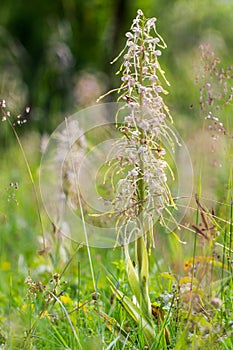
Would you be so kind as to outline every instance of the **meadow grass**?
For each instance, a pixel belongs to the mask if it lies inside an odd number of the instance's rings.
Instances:
[[[47,217],[41,204],[36,197],[40,154],[40,137],[35,133],[27,134],[18,139],[17,126],[13,127],[17,142],[10,141],[2,156],[0,218],[1,222],[0,261],[0,348],[5,349],[138,349],[172,349],[177,350],[194,349],[232,349],[233,320],[232,241],[233,224],[232,179],[232,159],[231,112],[227,106],[221,109],[221,120],[216,120],[206,109],[211,109],[216,95],[212,95],[205,76],[206,98],[201,97],[201,114],[204,126],[200,123],[196,131],[188,131],[185,140],[190,149],[194,165],[194,192],[186,214],[175,233],[167,234],[165,226],[156,224],[153,234],[154,247],[139,240],[127,245],[127,250],[121,247],[109,249],[93,248],[65,239]],[[216,63],[212,54],[207,52],[205,58],[210,58],[210,62],[215,62],[211,69],[216,73]],[[142,201],[144,183],[139,181],[139,201]],[[222,166],[215,167],[213,160]],[[219,135],[213,144],[213,136]],[[140,214],[146,208],[138,208]],[[148,270],[143,266],[148,264]]]
[[[12,210],[13,203],[5,205],[1,239],[1,273],[0,297],[1,309],[1,347],[7,349],[77,349],[81,348],[86,349],[145,349],[145,344],[141,332],[112,292],[106,276],[110,277],[117,286],[118,282],[122,292],[131,298],[133,296],[128,284],[125,261],[120,247],[113,250],[91,249],[97,289],[100,295],[95,297],[91,275],[85,247],[70,246],[66,254],[60,254],[60,242],[56,242],[56,236],[48,254],[38,255],[39,246],[37,239],[40,234],[40,229],[33,205],[28,210],[28,202],[23,198],[32,198],[32,194],[29,186],[25,186],[22,196],[17,194],[20,210]],[[150,297],[154,306],[156,338],[152,349],[232,349],[232,274],[228,251],[230,244],[226,224],[220,222],[221,228],[219,242],[223,247],[218,247],[218,255],[211,261],[209,251],[212,247],[204,247],[200,237],[193,232],[188,234],[190,238],[185,246],[170,236],[158,232],[157,247],[153,249],[150,258]],[[196,255],[199,259],[192,261],[195,236],[196,235]],[[167,345],[164,329],[166,325],[171,345]],[[191,279],[193,283],[193,295],[190,297],[190,283]],[[22,214],[24,223],[23,227],[20,219]],[[31,282],[27,279],[31,275]],[[57,302],[58,297],[62,305]],[[71,324],[75,330],[75,337]],[[64,275],[60,276],[65,269]]]

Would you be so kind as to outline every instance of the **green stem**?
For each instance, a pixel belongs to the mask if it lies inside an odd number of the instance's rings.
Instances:
[[[28,162],[27,157],[22,144],[19,137],[17,132],[14,127],[10,119],[8,118],[7,117],[7,121],[11,128],[15,136],[21,151],[25,162],[29,177],[33,187],[33,189],[35,196],[37,211],[39,219],[39,221],[41,229],[43,245],[43,250],[40,252],[42,253],[47,253],[46,244],[44,231],[43,224],[40,211],[40,205],[39,198],[36,187],[35,183],[30,166]]]
[[[139,215],[140,221],[143,225],[143,217],[144,197],[144,169],[143,158],[141,158],[139,164],[139,170],[137,186],[137,194],[139,206]],[[142,258],[143,246],[142,248],[144,237],[144,232],[142,232],[142,236],[136,241],[136,245],[138,262],[139,279],[140,281],[140,273],[142,266],[141,267]],[[139,78],[141,86],[142,84],[142,78],[143,56],[143,52],[141,52],[140,59],[140,76]],[[142,93],[140,93],[139,96],[139,101],[141,109],[141,114],[142,112]],[[140,138],[140,143],[144,136],[143,131],[144,130],[140,130],[141,135]],[[143,226],[142,229],[143,231]]]
[[[87,252],[90,268],[93,286],[95,292],[97,292],[97,287],[95,278],[93,265],[90,247],[89,244],[88,234],[87,230],[86,225],[82,204],[79,186],[77,179],[78,178],[76,169],[75,168],[71,150],[72,150],[72,146],[69,141],[69,146],[71,157],[71,161],[73,173],[75,174],[75,183],[77,200],[79,205],[82,223],[84,232],[86,248],[87,248]],[[68,140],[71,140],[71,137],[69,135],[69,127],[68,123],[67,118],[65,118],[66,128],[68,136]]]
[[[228,267],[231,272],[231,277],[232,275],[232,267],[231,263],[232,259],[232,242],[233,226],[233,200],[231,199],[230,216],[230,231],[229,229],[230,233],[229,246],[229,256]]]
[[[139,209],[139,213],[138,214],[141,225],[141,235],[136,241],[136,247],[138,270],[138,274],[140,286],[141,294],[140,306],[143,313],[147,318],[149,322],[151,318],[151,307],[148,289],[148,283],[149,279],[148,272],[148,254],[146,246],[147,246],[144,227],[144,219],[143,215],[144,211],[145,187],[144,178],[144,162],[143,157],[140,157],[139,164],[139,170],[137,186],[137,197]],[[143,46],[143,25],[142,27],[142,42],[140,60],[140,65],[139,76],[140,86],[143,82],[143,59],[144,55]],[[142,109],[143,105],[142,100],[142,93],[139,93],[139,102],[141,110],[141,115],[143,115],[143,111]],[[140,129],[140,147],[144,138],[144,133],[142,129]]]

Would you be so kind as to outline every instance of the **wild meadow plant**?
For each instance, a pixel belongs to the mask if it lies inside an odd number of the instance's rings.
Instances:
[[[156,28],[156,18],[147,19],[139,9],[130,30],[126,35],[127,39],[125,47],[120,54],[113,62],[123,59],[117,74],[121,74],[122,85],[116,90],[119,94],[118,101],[125,101],[126,116],[119,129],[123,136],[115,146],[118,150],[113,168],[116,175],[126,173],[116,184],[116,197],[113,202],[115,210],[119,213],[116,223],[118,234],[124,247],[128,281],[134,296],[133,302],[111,282],[112,289],[127,312],[137,324],[148,348],[159,348],[162,335],[165,340],[164,346],[169,346],[171,340],[166,325],[172,308],[174,323],[178,324],[177,331],[183,329],[177,341],[177,349],[181,349],[185,336],[189,336],[191,346],[203,346],[203,337],[207,337],[211,347],[217,336],[216,331],[211,336],[211,318],[215,324],[219,321],[219,315],[216,310],[221,309],[222,305],[223,290],[230,290],[222,285],[218,292],[213,292],[219,274],[213,271],[218,267],[222,272],[222,278],[227,274],[227,285],[232,269],[230,265],[226,266],[224,257],[227,249],[228,262],[232,252],[232,198],[230,206],[230,216],[224,221],[223,230],[214,211],[209,210],[200,203],[201,191],[196,197],[197,213],[196,224],[191,225],[194,238],[193,257],[185,263],[186,277],[176,279],[173,274],[168,273],[166,277],[173,281],[173,293],[169,296],[170,308],[166,320],[151,302],[150,289],[149,257],[153,243],[154,226],[160,224],[166,228],[165,212],[172,216],[172,210],[176,208],[167,179],[174,177],[166,157],[165,145],[169,145],[170,150],[174,150],[174,143],[178,142],[174,133],[168,123],[173,121],[163,98],[167,93],[163,84],[169,85],[158,59],[166,45]],[[216,142],[221,134],[232,138],[228,122],[228,130],[215,114],[226,105],[230,105],[232,100],[232,88],[230,84],[232,66],[226,70],[216,68],[220,60],[202,46],[202,70],[195,82],[200,84],[200,107],[213,141]],[[135,236],[135,259],[131,258],[127,238]],[[228,203],[232,190],[232,167],[228,184]],[[197,256],[197,244],[203,247],[201,256]],[[155,322],[154,317],[160,325],[160,330],[154,326]],[[219,235],[225,237],[223,242],[219,244]],[[223,261],[219,251],[223,247]],[[199,341],[194,332],[201,335]],[[205,311],[204,302],[209,311]],[[199,216],[203,222],[199,224]]]
[[[122,85],[117,89],[119,96],[117,101],[124,101],[125,105],[120,109],[126,109],[127,113],[119,129],[123,137],[114,146],[118,150],[114,168],[115,174],[126,174],[126,176],[120,179],[116,186],[116,196],[113,202],[114,209],[119,213],[116,222],[116,228],[125,252],[128,280],[136,301],[133,302],[111,283],[112,288],[128,313],[138,325],[144,337],[145,344],[150,348],[154,342],[156,337],[153,321],[152,308],[149,293],[149,256],[153,242],[153,235],[154,225],[156,220],[166,227],[164,212],[170,213],[170,209],[175,206],[167,180],[168,174],[173,175],[166,158],[165,142],[172,150],[177,140],[174,133],[168,124],[167,119],[172,123],[172,118],[162,96],[168,94],[163,85],[169,85],[158,59],[162,54],[161,50],[166,48],[166,44],[156,30],[156,18],[147,19],[141,10],[138,10],[137,15],[132,24],[130,31],[126,33],[127,40],[125,47],[120,54],[112,63],[122,58],[122,63],[117,74],[121,74]],[[131,259],[127,237],[135,239],[135,259]],[[167,341],[169,342],[168,332]]]
[[[201,204],[203,195],[203,202],[210,204],[211,198],[205,198],[201,175],[199,181],[199,195],[200,201],[196,196],[197,210],[196,224],[192,225],[196,232],[198,239],[194,241],[194,249],[192,261],[192,275],[196,280],[196,289],[203,304],[208,308],[208,304],[220,311],[213,316],[213,310],[209,310],[209,318],[205,317],[208,321],[212,320],[212,345],[215,338],[217,343],[222,342],[226,348],[228,348],[221,334],[221,326],[225,331],[227,340],[230,332],[229,324],[230,326],[229,316],[232,317],[232,281],[232,209],[233,189],[232,182],[233,160],[232,156],[233,152],[232,109],[233,90],[232,81],[233,77],[232,72],[232,64],[226,68],[221,65],[221,59],[213,52],[208,44],[202,44],[200,47],[200,57],[199,66],[195,81],[199,88],[199,94],[200,114],[204,121],[203,125],[208,138],[207,143],[211,145],[209,150],[211,154],[204,154],[209,158],[205,163],[211,162],[209,169],[213,171],[211,177],[212,178],[221,171],[221,181],[215,184],[215,193],[218,194],[218,201],[212,201],[212,209],[208,209],[206,205]],[[198,243],[199,243],[201,255],[196,256]],[[211,345],[211,337],[209,333],[206,337]],[[200,173],[204,172],[201,165]],[[199,330],[202,328],[200,321]],[[209,323],[208,327],[211,328]]]
[[[116,124],[121,136],[113,146],[115,157],[108,162],[115,189],[115,197],[111,200],[116,229],[116,244],[123,247],[127,278],[131,291],[128,296],[121,283],[124,279],[124,268],[119,267],[122,262],[117,261],[119,269],[119,282],[115,283],[116,278],[108,278],[113,293],[110,297],[111,310],[104,310],[103,295],[109,295],[108,287],[99,287],[92,261],[90,248],[88,246],[88,257],[91,268],[93,290],[87,290],[85,295],[81,282],[85,277],[80,275],[80,265],[75,267],[77,281],[73,281],[73,289],[62,279],[79,247],[70,255],[60,273],[55,272],[47,283],[35,280],[30,275],[26,279],[28,305],[22,305],[22,316],[27,309],[29,316],[29,325],[23,341],[17,348],[27,349],[36,347],[53,348],[92,349],[94,345],[101,349],[173,349],[177,350],[190,349],[231,349],[232,325],[232,242],[233,226],[232,181],[232,167],[230,162],[228,182],[226,192],[225,205],[218,203],[218,213],[202,204],[201,189],[196,197],[196,223],[193,217],[188,217],[186,225],[179,224],[183,231],[187,231],[194,236],[193,254],[183,262],[184,270],[181,274],[175,271],[161,272],[150,269],[151,254],[154,244],[154,231],[157,225],[169,230],[167,217],[175,222],[172,212],[177,210],[170,186],[174,176],[167,152],[173,152],[175,144],[179,142],[171,126],[173,120],[163,99],[167,92],[164,86],[169,84],[159,62],[162,51],[166,46],[156,27],[156,18],[147,19],[139,9],[129,32],[126,33],[126,45],[118,57],[113,61],[122,60],[118,73],[121,77],[121,86],[113,91],[118,91],[118,101],[123,102],[116,116]],[[217,142],[223,136],[228,141],[232,139],[231,121],[228,117],[224,119],[225,109],[231,107],[233,95],[231,84],[231,66],[226,70],[218,67],[219,61],[210,50],[202,45],[202,68],[196,80],[200,90],[200,108],[214,145],[213,150],[217,148]],[[64,147],[60,147],[55,156],[56,162],[64,165],[63,174],[64,190],[72,207],[76,207],[76,173],[69,159],[63,164]],[[33,186],[34,182],[26,156],[15,127],[25,123],[26,119],[20,115],[12,122],[6,107],[6,103],[3,99],[0,104],[2,120],[9,123],[19,143]],[[70,155],[76,166],[85,153],[87,144],[85,138],[81,138],[78,143],[74,144]],[[40,252],[46,259],[53,255],[48,250],[42,226],[43,248]],[[60,134],[61,141],[70,144],[73,137],[72,133]],[[116,297],[126,311],[121,313],[112,300]],[[90,333],[94,334],[90,347],[86,346]],[[70,131],[76,131],[80,125],[74,122]],[[124,115],[123,122],[119,123],[118,118],[122,111]],[[228,159],[232,159],[231,146],[229,146]],[[39,330],[39,323],[45,324],[43,332]],[[55,341],[50,343],[43,333],[50,339],[52,334]],[[160,296],[155,299],[152,289]],[[130,243],[135,240],[134,250]],[[175,259],[181,260],[178,252]],[[11,187],[19,186],[15,182]],[[64,195],[59,192],[57,196]]]

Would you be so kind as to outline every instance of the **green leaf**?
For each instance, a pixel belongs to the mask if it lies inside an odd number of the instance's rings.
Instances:
[[[126,311],[140,328],[144,337],[146,344],[150,347],[151,347],[155,339],[155,331],[150,322],[148,322],[147,318],[142,315],[142,311],[126,296],[119,290],[117,289],[110,279],[108,279],[109,282],[112,290],[116,295],[117,298],[120,302]]]
[[[142,248],[141,265],[140,277],[141,289],[142,292],[141,295],[142,300],[140,301],[140,305],[142,305],[144,313],[145,313],[149,320],[152,317],[151,312],[151,304],[149,294],[149,290],[148,286],[149,280],[149,275],[148,270],[149,272],[148,259],[148,253],[145,241],[145,240],[142,236],[142,239],[140,243],[142,245],[141,250]]]
[[[174,276],[168,272],[162,272],[160,275],[161,277],[166,278],[171,280],[176,281],[176,280],[175,276]]]
[[[151,310],[151,303],[150,301],[148,284],[149,280],[148,265],[148,253],[147,249],[146,242],[143,236],[141,236],[141,237],[137,239],[135,243],[136,245],[137,259],[140,288],[140,298],[138,301],[143,312],[144,316],[146,316],[148,320],[149,321],[150,321],[152,317]]]
[[[136,298],[138,302],[139,304],[140,302],[140,294],[141,296],[140,289],[140,285],[138,276],[134,267],[131,259],[129,255],[128,247],[126,244],[125,248],[126,262],[127,266],[127,270],[128,280],[132,291]]]

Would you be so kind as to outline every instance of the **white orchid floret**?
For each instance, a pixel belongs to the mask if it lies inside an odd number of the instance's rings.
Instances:
[[[160,105],[161,106],[163,106],[163,100],[161,96],[157,96],[154,98],[154,102]]]
[[[159,175],[159,180],[164,183],[168,182],[167,181],[167,177],[165,173],[161,173],[160,177]]]
[[[150,53],[151,52],[154,51],[154,45],[150,42],[147,41],[148,45],[148,49]],[[148,54],[148,53],[147,52],[147,54]]]
[[[160,39],[156,37],[157,38],[149,37],[151,38],[147,39],[147,42],[150,42],[156,45],[160,42]]]
[[[124,35],[128,38],[133,39],[134,36],[133,35],[131,32],[128,32]]]
[[[134,42],[130,40],[127,41],[127,47],[128,45],[131,50],[133,49],[134,53],[136,52],[134,51],[138,51],[139,53],[140,47],[141,46],[139,46]]]
[[[144,175],[144,180],[148,183],[150,183],[154,177],[153,173],[149,172],[145,172]]]
[[[148,67],[143,67],[142,69],[142,73],[145,74],[147,74],[148,70]]]
[[[132,78],[131,77],[130,75],[126,75],[122,76],[121,80],[124,81],[128,81]]]
[[[158,174],[161,173],[163,173],[163,171],[166,167],[167,169],[167,162],[161,159],[156,160],[158,161],[158,165],[159,169]]]
[[[133,87],[135,84],[135,80],[132,76],[131,79],[129,79],[128,83],[130,87]]]
[[[132,32],[134,32],[134,38],[135,38],[141,35],[142,31],[141,28],[137,27],[133,27],[135,28],[132,28]]]
[[[159,93],[163,92],[163,90],[162,86],[156,86],[155,89],[156,92]]]
[[[157,56],[161,56],[162,54],[163,53],[159,50],[157,50],[153,53]]]
[[[135,150],[131,148],[132,149],[127,149],[125,150],[125,154],[124,154],[126,158],[131,165],[135,165],[136,164],[138,160],[138,156],[136,150],[135,148]]]
[[[156,70],[159,68],[159,67],[157,62],[152,62],[154,63],[150,63],[150,67]]]
[[[128,177],[132,177],[130,176],[134,177],[137,177],[139,173],[138,174],[138,170],[134,169],[128,172]]]
[[[141,93],[146,93],[147,94],[151,92],[152,90],[152,88],[147,86],[144,86],[140,84],[138,84],[138,92]]]
[[[161,149],[160,152],[160,156],[165,156],[166,154],[166,150],[165,149]]]
[[[151,75],[145,76],[145,79],[149,79],[150,80],[152,85],[154,85],[155,82],[158,82],[158,78],[156,74]]]
[[[140,108],[140,106],[138,102],[133,101],[129,101],[128,105],[129,109],[134,110],[136,110]]]
[[[125,69],[125,71],[127,74],[130,73],[130,68],[132,65],[129,61],[125,61],[123,65],[124,65]]]
[[[134,119],[132,115],[127,115],[129,116],[126,116],[124,120],[125,120],[126,123],[132,125],[134,121]]]
[[[134,130],[131,132],[132,136],[136,137],[137,140],[139,135],[139,130]]]
[[[161,123],[165,120],[166,116],[164,113],[161,113],[157,116],[158,118]]]
[[[129,61],[132,57],[130,56],[132,55],[126,54],[123,56],[124,60],[125,60]]]
[[[142,102],[144,106],[145,105],[150,106],[150,105],[152,102],[150,97],[149,96],[145,96],[145,94],[142,98]]]
[[[132,27],[131,28],[135,27],[141,29],[140,23],[141,21],[141,17],[143,16],[143,12],[140,10],[137,11],[137,15],[136,17],[133,21]]]
[[[149,27],[149,30],[151,26],[152,28],[154,26],[156,21],[157,21],[157,18],[153,17],[154,18],[150,18],[149,21],[148,19],[145,26],[148,27]]]
[[[140,9],[137,10],[137,15],[139,16],[143,16],[143,11]]]
[[[148,120],[142,119],[144,120],[142,120],[138,123],[139,127],[143,129],[145,131],[149,130],[150,128],[150,124]]]
[[[153,192],[158,194],[158,195],[163,193],[165,190],[163,186],[161,186],[161,184],[157,181],[152,179],[150,183],[148,185],[152,191],[155,191]]]
[[[147,147],[143,146],[140,146],[138,149],[138,153],[139,155],[146,152],[147,151]]]

